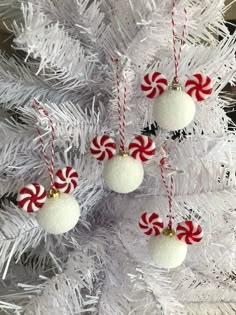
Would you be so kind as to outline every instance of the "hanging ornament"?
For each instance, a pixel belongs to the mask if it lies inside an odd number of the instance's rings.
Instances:
[[[41,132],[37,127],[37,130],[42,147],[42,151],[49,173],[51,183],[51,187],[47,193],[44,187],[38,183],[34,183],[27,185],[20,190],[17,197],[17,201],[18,207],[27,212],[36,212],[36,217],[39,225],[47,232],[53,234],[62,234],[74,228],[79,220],[80,214],[80,206],[72,194],[78,183],[78,173],[73,168],[68,166],[62,169],[59,169],[54,176],[54,145],[55,131],[52,120],[47,111],[39,105],[38,101],[34,100],[36,108],[42,116],[46,116],[49,121],[51,130],[51,158],[50,163],[48,158],[41,133]]]
[[[100,161],[105,161],[103,172],[103,177],[106,184],[113,191],[120,193],[128,193],[137,189],[142,183],[144,175],[144,171],[142,163],[143,162],[147,161],[153,157],[155,153],[155,145],[152,139],[143,135],[136,136],[130,143],[128,149],[125,148],[126,109],[126,81],[124,84],[123,105],[122,103],[120,93],[120,69],[118,60],[113,60],[116,64],[117,101],[118,105],[119,127],[119,132],[120,140],[119,151],[117,154],[115,141],[107,135],[99,136],[95,137],[91,142],[90,151],[95,158]]]
[[[195,102],[200,102],[205,100],[211,95],[213,88],[210,77],[198,73],[193,75],[193,77],[186,81],[185,87],[186,91],[185,92],[179,81],[179,66],[181,58],[182,50],[186,34],[187,11],[184,8],[185,20],[183,24],[183,29],[178,53],[177,51],[177,39],[175,19],[176,4],[177,0],[173,0],[172,17],[173,50],[174,54],[175,73],[173,81],[170,87],[167,90],[167,81],[163,75],[159,72],[150,73],[145,75],[141,85],[141,89],[147,98],[156,98],[153,108],[153,118],[158,124],[162,128],[168,131],[174,131],[185,128],[194,119],[195,113]]]
[[[176,268],[182,264],[187,254],[187,244],[190,245],[197,242],[200,242],[203,236],[201,226],[189,220],[177,224],[176,231],[173,227],[173,218],[172,214],[173,196],[174,180],[173,173],[170,177],[170,186],[168,185],[165,173],[165,169],[170,169],[170,164],[167,163],[165,151],[162,147],[164,155],[160,162],[161,177],[167,192],[169,207],[168,224],[165,228],[163,222],[157,213],[153,213],[149,214],[146,212],[142,214],[139,224],[139,227],[143,230],[145,234],[151,236],[148,245],[148,249],[150,257],[157,265],[163,268]]]
[[[171,88],[166,91],[162,96],[157,99],[153,107],[153,117],[160,127],[168,131],[174,131],[185,128],[193,119],[195,115],[195,104],[192,98],[186,93],[182,89],[181,85],[176,82],[172,83]]]
[[[149,241],[148,246],[149,255],[155,263],[159,266],[163,268],[175,268],[181,265],[186,258],[187,250],[187,244],[176,237],[174,229],[165,228],[160,236],[152,236]]]
[[[58,191],[53,189],[48,192],[47,199],[44,205],[41,210],[37,212],[36,217],[39,225],[47,232],[51,234],[62,234],[67,232],[74,228],[77,223],[78,223],[80,215],[80,208],[77,201],[72,194],[62,193]]]

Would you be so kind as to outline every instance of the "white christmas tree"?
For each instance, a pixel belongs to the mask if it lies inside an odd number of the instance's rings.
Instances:
[[[151,0],[2,0],[0,6],[3,17],[7,15],[14,18],[15,22],[6,26],[15,35],[14,46],[18,56],[8,58],[1,53],[0,74],[1,131],[0,158],[0,195],[2,199],[0,214],[0,269],[1,273],[0,308],[7,314],[43,315],[50,314],[74,315],[78,314],[121,315],[147,314],[232,315],[236,314],[236,244],[235,239],[236,209],[236,144],[235,131],[228,131],[229,120],[225,110],[232,108],[232,99],[221,92],[227,83],[233,84],[236,78],[235,45],[235,35],[230,35],[224,23],[224,14],[227,9],[223,0],[181,0],[176,2],[176,32],[180,35],[184,21],[184,7],[187,12],[187,30],[179,68],[179,80],[184,83],[194,73],[203,73],[211,77],[213,84],[213,93],[205,102],[196,105],[195,119],[184,129],[177,133],[158,129],[156,136],[152,136],[157,148],[155,157],[145,165],[145,178],[141,186],[131,194],[118,194],[108,189],[104,183],[102,175],[103,165],[94,159],[89,152],[90,142],[95,136],[106,134],[118,138],[118,123],[115,71],[112,58],[118,58],[122,63],[121,73],[126,75],[127,89],[127,110],[126,147],[131,138],[153,123],[151,108],[154,100],[147,100],[142,93],[140,87],[144,74],[158,69],[171,83],[174,73],[171,15],[173,1]],[[40,129],[47,144],[50,125],[32,106],[34,97],[47,110],[55,125],[55,167],[60,168],[70,165],[79,172],[79,183],[74,194],[81,207],[81,219],[74,229],[62,235],[50,235],[39,226],[35,217],[24,212],[17,207],[14,197],[23,186],[33,182],[38,182],[48,189],[50,185],[48,173],[42,154],[38,135],[35,126]],[[148,239],[138,227],[140,216],[144,211],[158,213],[164,220],[167,214],[168,202],[159,167],[162,145],[166,146],[171,164],[180,171],[175,176],[175,187],[173,204],[174,220],[178,223],[187,218],[195,220],[202,226],[204,233],[201,243],[190,246],[184,263],[176,269],[163,269],[154,263],[148,253]]]

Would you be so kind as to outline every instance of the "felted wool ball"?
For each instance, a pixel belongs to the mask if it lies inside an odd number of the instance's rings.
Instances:
[[[185,259],[187,252],[187,244],[184,242],[180,240],[174,235],[173,236],[165,235],[162,234],[157,236],[153,236],[150,238],[148,246],[149,254],[153,261],[159,266],[163,268],[173,268],[177,267],[182,264],[182,263]]]
[[[75,227],[75,226],[79,220],[80,214],[80,208],[78,203],[72,195],[63,193],[59,193],[58,196],[52,197],[47,199],[43,207],[37,213],[36,217],[39,225],[47,232],[53,234],[62,234],[70,230]]]
[[[139,160],[127,155],[122,156],[118,154],[107,161],[104,166],[103,174],[104,180],[107,186],[112,190],[119,193],[128,193],[133,191],[138,188],[141,184],[144,176],[144,172],[142,164]]]
[[[186,92],[179,90],[174,90],[170,89],[165,92],[155,100],[155,104],[153,106],[153,117],[160,127],[168,131],[174,131],[185,128],[194,119],[195,113],[195,104],[192,98]]]

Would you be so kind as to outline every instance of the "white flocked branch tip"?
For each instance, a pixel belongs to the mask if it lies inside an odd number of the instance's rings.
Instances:
[[[154,159],[146,167],[147,173],[140,194],[118,197],[103,190],[100,166],[86,155],[87,146],[95,134],[107,133],[113,136],[117,129],[117,108],[112,96],[113,79],[110,58],[115,53],[128,59],[128,77],[130,86],[127,115],[127,134],[130,139],[149,123],[151,117],[146,100],[137,91],[140,86],[140,79],[146,71],[159,69],[171,82],[173,69],[171,33],[167,16],[170,12],[171,1],[130,1],[122,0],[92,1],[89,6],[87,0],[72,1],[65,7],[65,1],[58,1],[58,8],[51,0],[33,1],[28,5],[22,0],[26,24],[21,28],[17,20],[14,27],[17,46],[38,59],[21,67],[14,61],[1,58],[0,73],[0,102],[8,109],[21,108],[24,125],[1,121],[2,136],[0,158],[1,181],[0,186],[1,195],[18,190],[22,183],[38,176],[47,183],[42,161],[35,147],[33,125],[34,115],[29,108],[31,96],[46,100],[55,118],[58,150],[56,154],[56,166],[71,165],[79,171],[83,179],[75,191],[75,196],[80,202],[86,229],[90,236],[79,226],[66,237],[47,238],[47,248],[56,262],[62,262],[59,276],[49,279],[42,273],[40,285],[29,273],[26,281],[21,281],[21,275],[11,258],[12,254],[19,260],[23,252],[32,247],[38,254],[45,236],[42,231],[30,230],[34,224],[29,222],[12,206],[5,206],[1,213],[1,246],[0,269],[8,281],[21,283],[15,302],[4,293],[0,307],[20,313],[23,306],[27,315],[39,315],[50,312],[57,314],[63,309],[65,315],[81,311],[98,312],[103,315],[120,314],[140,314],[162,311],[169,314],[213,315],[217,312],[235,314],[235,296],[229,287],[234,283],[225,279],[235,267],[235,214],[233,210],[235,203],[235,136],[227,131],[228,118],[222,108],[231,106],[233,101],[219,95],[224,86],[235,81],[235,35],[230,35],[223,18],[224,0],[190,0],[187,5],[188,15],[188,35],[183,49],[180,78],[183,83],[194,73],[203,72],[212,78],[214,89],[212,97],[197,108],[194,122],[185,129],[187,137],[180,136],[181,141],[173,142],[170,150],[173,161],[185,173],[176,175],[175,198],[175,212],[177,223],[190,215],[200,221],[204,231],[204,239],[189,250],[185,263],[177,273],[167,274],[151,264],[146,251],[146,240],[139,230],[137,224],[141,208],[157,212],[164,218],[167,202]],[[227,289],[215,279],[209,281],[209,276],[217,272],[222,282],[226,283]],[[79,250],[77,258],[68,256],[68,249]],[[180,16],[177,27],[181,27],[183,2],[179,2]],[[169,135],[159,131],[159,142],[164,142]],[[29,233],[28,237],[17,233],[22,226]],[[122,238],[130,256],[118,240],[115,234]],[[3,1],[1,5],[15,5],[17,1]],[[40,120],[40,127],[47,133],[47,126]],[[102,225],[103,232],[99,237],[95,232]],[[85,255],[91,251],[95,256],[90,259]],[[59,310],[52,307],[53,302],[59,303]],[[23,289],[26,299],[20,300]],[[69,270],[63,262],[68,261]],[[94,267],[94,262],[102,264]],[[220,35],[223,39],[218,41]]]

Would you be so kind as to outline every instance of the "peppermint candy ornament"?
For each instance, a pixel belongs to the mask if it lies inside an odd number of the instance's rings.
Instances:
[[[155,153],[155,144],[151,138],[143,135],[138,135],[130,142],[129,147],[129,152],[130,154],[133,158],[141,160],[143,162],[150,160],[154,155]]]
[[[98,136],[93,139],[90,148],[91,154],[97,159],[105,162],[103,170],[103,176],[105,184],[112,190],[118,193],[128,193],[137,189],[142,183],[144,175],[144,170],[141,162],[149,160],[154,154],[155,150],[155,146],[152,140],[144,136],[137,136],[130,144],[127,151],[125,147],[126,142],[125,139],[126,131],[125,133],[126,123],[126,106],[127,102],[126,100],[127,92],[126,83],[127,81],[125,76],[123,67],[121,67],[120,62],[117,58],[112,58],[112,60],[116,65],[117,102],[119,127],[119,151],[116,155],[116,146],[114,141],[108,136]],[[152,76],[152,78],[156,83],[157,81],[158,73]],[[124,78],[122,87],[119,85]],[[121,91],[123,87],[123,94],[121,97]]]
[[[43,228],[47,232],[53,234],[63,234],[75,227],[80,217],[80,207],[75,197],[69,194],[77,187],[78,174],[73,168],[68,166],[58,171],[54,175],[54,159],[55,153],[54,149],[55,129],[52,119],[47,111],[41,106],[37,100],[34,100],[34,107],[38,110],[40,115],[47,118],[50,126],[51,134],[51,154],[49,159],[47,152],[45,152],[44,140],[41,131],[37,128],[44,158],[46,166],[47,166],[50,179],[50,188],[48,192],[46,192],[45,188],[39,184],[35,183],[30,184],[21,189],[18,194],[17,199],[18,206],[23,210],[29,212],[37,212],[36,216],[39,226]]]
[[[55,188],[59,191],[63,193],[72,193],[77,186],[78,184],[78,174],[74,168],[68,166],[64,168],[57,171],[55,175]]]
[[[176,230],[176,234],[179,240],[180,240],[186,243],[187,244],[191,245],[193,244],[201,241],[203,236],[203,232],[201,226],[197,224],[192,221],[188,220],[187,220],[180,223],[178,223]]]
[[[114,140],[110,137],[106,135],[102,135],[104,136],[98,136],[93,139],[91,143],[90,150],[91,154],[98,160],[100,161],[104,161],[108,160],[114,156],[116,152],[116,145]]]
[[[146,212],[141,215],[139,223],[139,227],[143,230],[145,235],[151,236],[148,244],[148,248],[149,254],[152,260],[159,266],[163,268],[175,268],[181,265],[185,259],[187,252],[187,245],[192,244],[196,242],[200,242],[203,236],[201,226],[189,220],[182,222],[178,224],[176,230],[172,228],[170,219],[168,226],[164,228],[164,224],[162,220],[157,213],[153,213],[149,214]]]
[[[158,214],[154,213],[149,214],[146,212],[144,213],[143,213],[139,222],[139,226],[143,231],[144,229],[144,234],[149,235],[154,235],[156,236],[160,234],[164,228],[164,224],[162,220],[159,216]]]
[[[27,212],[31,213],[36,212],[42,208],[47,198],[47,194],[45,188],[41,185],[37,183],[32,183],[22,188],[19,192],[17,196],[17,204],[19,208]]]
[[[189,94],[196,102],[198,101],[199,102],[203,101],[209,97],[211,95],[213,88],[212,82],[209,76],[205,76],[199,73],[195,74],[191,77],[191,78],[187,80],[185,86],[187,94]]]
[[[144,77],[144,81],[141,86],[142,91],[144,92],[146,97],[151,98],[159,96],[153,105],[153,118],[160,127],[168,131],[176,131],[185,128],[193,121],[195,114],[195,105],[194,101],[204,101],[212,92],[212,87],[211,80],[208,76],[204,76],[200,74],[196,74],[185,83],[186,92],[182,90],[182,87],[179,83],[179,71],[184,42],[187,32],[187,10],[184,6],[183,12],[182,30],[178,37],[177,32],[180,30],[176,28],[177,23],[176,18],[177,8],[177,0],[172,0],[172,10],[170,15],[171,23],[171,31],[173,38],[174,75],[172,84],[168,90],[164,92],[163,86],[159,93],[156,92],[155,85],[157,79],[160,73],[155,71],[153,75],[147,75]],[[167,85],[167,81],[163,81],[161,76],[162,83]],[[176,46],[179,41],[180,43],[179,47]]]
[[[154,73],[149,73],[144,76],[141,86],[141,89],[145,96],[149,98],[155,98],[163,94],[166,89],[168,85],[167,80],[164,75],[163,75],[159,72],[152,72]]]
[[[108,136],[96,136],[92,141],[90,149],[91,154],[96,158],[101,161],[105,161],[103,172],[103,177],[106,184],[110,189],[116,192],[121,193],[128,193],[133,191],[139,187],[143,180],[144,174],[143,166],[141,162],[147,161],[153,157],[155,152],[155,145],[152,139],[146,136],[139,135],[134,138],[130,143],[127,151],[120,148],[120,152],[116,155],[116,145],[113,139]]]
[[[196,109],[195,102],[200,102],[205,100],[212,94],[213,88],[212,82],[209,76],[204,76],[200,73],[193,75],[193,77],[186,81],[185,87],[186,92],[178,82],[173,82],[169,89],[162,93],[158,97],[153,104],[153,119],[156,121],[160,128],[162,128],[168,131],[176,131],[182,129],[186,127],[193,121],[195,114]]]
[[[164,228],[164,224],[162,220],[157,213],[153,213],[149,214],[146,212],[141,215],[139,223],[140,230],[143,230],[145,235],[151,236],[148,243],[148,251],[151,258],[157,265],[163,268],[174,268],[180,265],[184,260],[186,256],[187,252],[187,245],[183,242],[178,239],[175,234],[175,230],[169,227]]]

